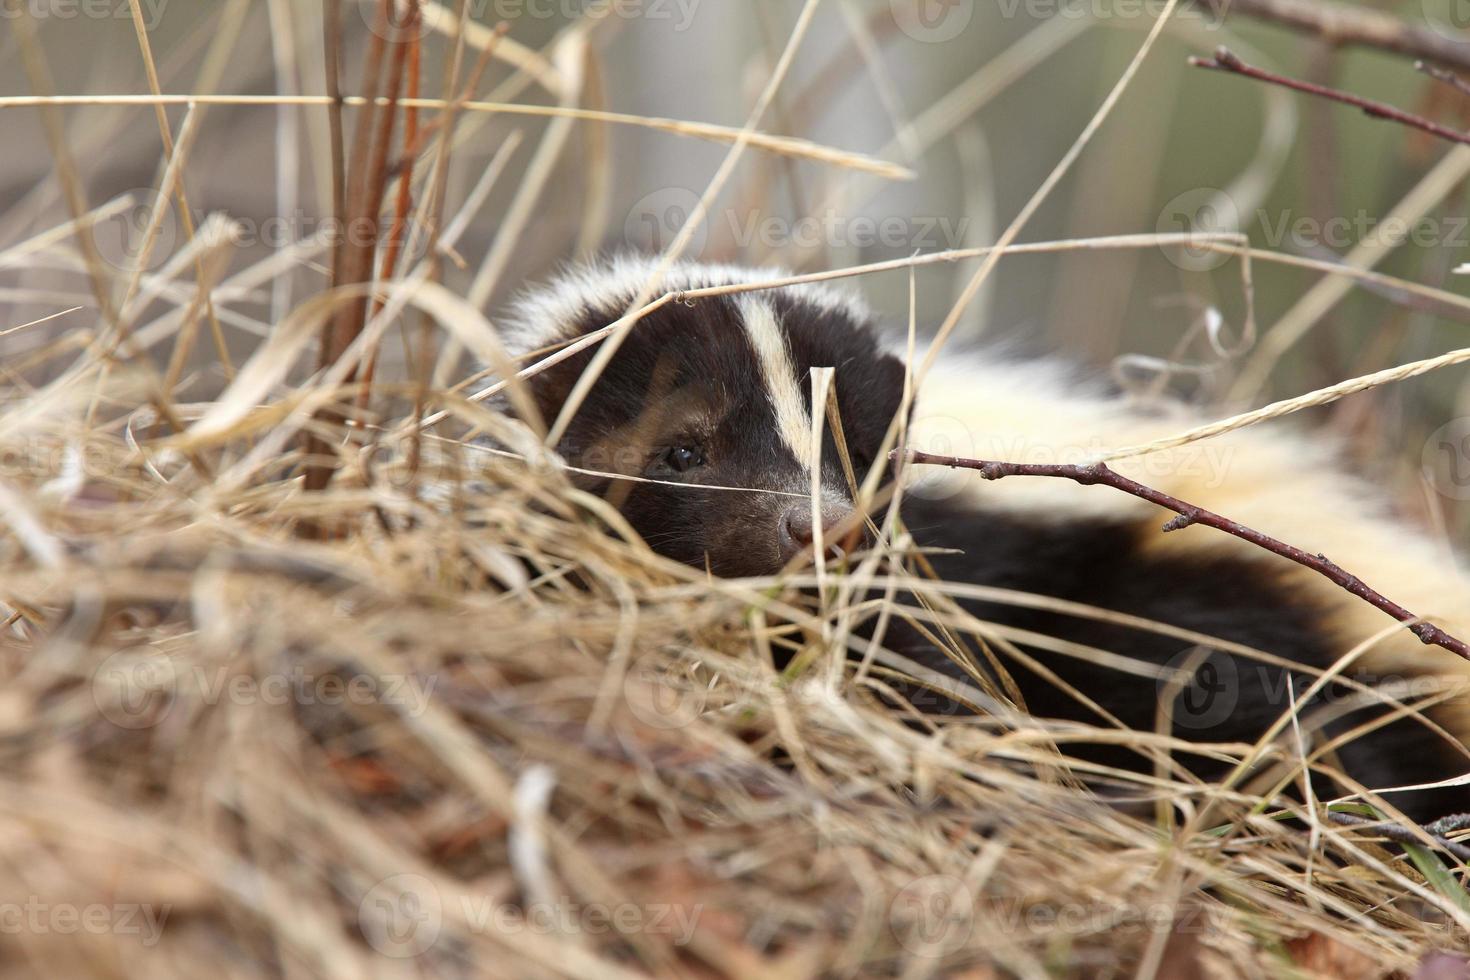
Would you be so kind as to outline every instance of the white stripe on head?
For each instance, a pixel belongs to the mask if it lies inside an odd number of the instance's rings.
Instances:
[[[737,306],[742,324],[757,357],[763,384],[774,411],[778,432],[799,463],[808,470],[812,468],[811,435],[812,424],[792,362],[786,339],[777,321],[775,311],[770,302],[756,293],[737,297]]]
[[[620,315],[658,267],[658,257],[627,254],[567,267],[546,284],[520,292],[497,323],[502,341],[514,357],[569,338],[591,310],[604,312],[606,320],[588,329],[603,326]],[[670,266],[655,297],[665,290],[681,290],[714,285],[761,282],[787,277],[786,271],[778,268],[751,269],[738,266],[681,262]],[[784,294],[861,323],[868,323],[873,315],[856,295],[828,283],[804,283],[781,287]]]

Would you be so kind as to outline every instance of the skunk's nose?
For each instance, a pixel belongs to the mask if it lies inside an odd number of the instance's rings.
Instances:
[[[814,537],[813,509],[809,503],[799,503],[787,508],[778,520],[778,539],[783,561],[789,562],[803,551],[811,549]],[[837,556],[855,535],[847,526],[852,513],[849,508],[824,504],[821,509],[824,547],[830,556]],[[842,540],[838,540],[838,531],[843,531]]]

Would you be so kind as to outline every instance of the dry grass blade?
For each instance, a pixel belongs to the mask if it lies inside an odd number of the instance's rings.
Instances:
[[[743,129],[700,122],[620,112],[470,100],[461,104],[463,111],[548,118],[567,118],[607,124],[645,128],[676,135],[728,144],[742,139]],[[276,107],[286,105],[309,106],[331,106],[334,100],[315,96],[227,96],[166,94],[158,96],[101,95],[89,96],[0,96],[0,111],[31,107],[58,109],[71,106],[113,106],[117,107],[191,104],[207,105]],[[750,132],[745,137],[751,147],[764,151],[872,174],[890,180],[911,180],[915,176],[912,169],[858,153],[836,149],[802,138]],[[401,108],[444,110],[448,103],[437,97],[398,101]],[[342,105],[355,108],[368,107],[363,96],[347,96],[340,99]],[[377,101],[378,108],[387,103],[385,98]]]

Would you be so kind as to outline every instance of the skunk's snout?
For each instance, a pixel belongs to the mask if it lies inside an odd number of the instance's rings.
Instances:
[[[809,503],[803,502],[790,505],[779,517],[777,535],[783,562],[789,562],[799,554],[812,548],[814,536],[813,509]],[[824,547],[830,559],[850,551],[861,538],[861,524],[853,520],[853,512],[849,507],[824,503],[821,508]]]

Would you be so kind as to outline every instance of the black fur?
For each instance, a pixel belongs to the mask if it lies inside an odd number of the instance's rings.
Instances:
[[[931,559],[941,579],[983,584],[1056,597],[1153,620],[1266,652],[1293,663],[1326,668],[1342,651],[1323,642],[1324,611],[1301,591],[1299,574],[1283,576],[1279,558],[1264,553],[1258,558],[1228,557],[1202,550],[1184,560],[1151,557],[1139,547],[1140,535],[1161,533],[1155,524],[1044,523],[913,500],[903,513],[918,542],[960,551],[937,554]],[[1215,649],[1195,669],[1194,682],[1178,690],[1172,707],[1173,735],[1199,742],[1255,741],[1313,683],[1310,675],[1292,673],[1291,689],[1284,669]],[[1470,758],[1417,721],[1406,718],[1348,744],[1337,753],[1347,772],[1369,787],[1435,782],[1470,770]],[[1155,633],[1001,603],[962,602],[978,618],[1106,650],[1150,663],[1185,668],[1198,651],[1194,644]],[[1076,658],[1028,650],[1067,683],[1090,696],[1130,728],[1153,731],[1164,685]],[[1049,680],[1032,675],[1023,665],[1007,665],[1031,713],[1043,717],[1107,724]],[[1339,715],[1325,729],[1333,737],[1385,713],[1345,686],[1336,684],[1301,709],[1304,720],[1320,709]],[[1394,794],[1394,802],[1417,820],[1470,810],[1465,789]],[[1141,755],[1114,746],[1083,746],[1068,749],[1079,756],[1117,768],[1136,769],[1149,764]],[[1181,760],[1204,779],[1221,778],[1227,768],[1203,757]],[[938,653],[920,649],[917,659],[942,669]],[[1401,679],[1358,673],[1353,679],[1370,684]],[[1341,790],[1321,783],[1316,792],[1329,796]],[[1363,704],[1347,714],[1336,710]]]
[[[713,485],[801,491],[811,479],[780,439],[753,350],[741,325],[739,301],[723,297],[666,305],[635,326],[557,448],[573,466],[632,475],[655,473],[684,487],[589,478],[587,484],[610,496],[650,545],[666,556],[728,576],[773,574],[785,564],[776,529],[792,498],[697,489]],[[1325,610],[1318,608],[1274,556],[1239,558],[1209,551],[1209,534],[1197,532],[1200,550],[1186,558],[1155,558],[1139,547],[1142,534],[1159,534],[1157,526],[1021,518],[912,499],[902,515],[919,544],[958,550],[932,559],[941,578],[1039,593],[1152,619],[1258,649],[1297,663],[1324,668],[1341,652],[1323,643]],[[889,423],[901,405],[904,369],[850,313],[788,290],[769,292],[811,411],[808,376],[813,367],[834,366],[845,438],[860,477],[876,458]],[[1214,650],[1174,705],[1174,733],[1196,742],[1252,741],[1289,707],[1285,671]],[[1411,719],[1349,744],[1338,755],[1350,773],[1371,787],[1441,780],[1470,768],[1464,753]],[[997,603],[967,603],[968,610],[985,620],[1015,626],[1156,664],[1183,666],[1191,645],[1149,632]],[[1153,730],[1161,688],[1154,682],[1055,653],[1029,652],[1132,728]],[[1029,711],[1038,716],[1101,723],[1094,713],[1020,665],[1008,666]],[[531,388],[544,415],[554,417],[594,352],[588,351],[536,377]],[[1394,797],[1416,819],[1470,809],[1464,789]],[[589,306],[578,321],[557,325],[567,339],[600,327],[621,315],[629,297],[612,296]],[[955,665],[900,625],[889,634],[893,646],[931,666],[958,676]],[[659,471],[658,454],[680,441],[698,445],[704,464],[683,474]],[[1136,769],[1150,764],[1135,752],[1117,747],[1085,746],[1068,750],[1108,765]],[[830,433],[822,455],[825,486],[845,486]],[[1379,714],[1382,708],[1361,708],[1331,723],[1329,733],[1341,733]],[[1220,765],[1201,756],[1182,760],[1206,779],[1221,776]],[[1322,700],[1339,703],[1349,692],[1335,687]],[[1294,690],[1300,695],[1311,678],[1297,676]]]

